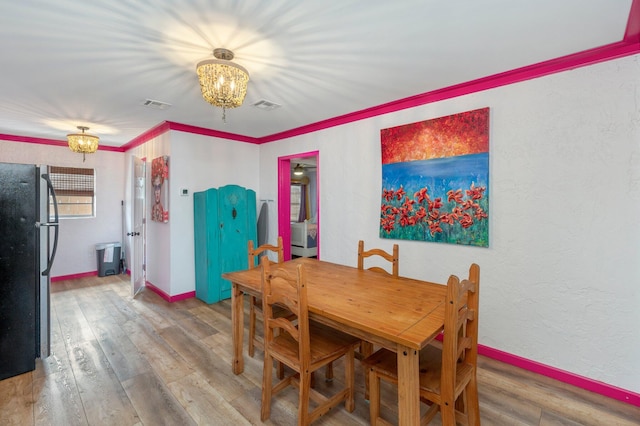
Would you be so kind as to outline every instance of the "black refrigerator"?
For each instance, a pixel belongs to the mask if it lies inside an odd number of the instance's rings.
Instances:
[[[58,235],[58,214],[54,191],[48,176],[46,166],[0,163],[0,380],[34,370],[36,357],[48,357],[50,350],[50,272],[56,251]],[[49,198],[53,201],[53,212],[49,212]]]

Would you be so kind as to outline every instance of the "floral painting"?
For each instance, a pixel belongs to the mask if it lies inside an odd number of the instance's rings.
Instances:
[[[151,220],[159,222],[168,223],[169,218],[168,201],[169,156],[162,156],[152,160],[151,177],[152,185],[153,203],[151,211]]]
[[[382,184],[380,218],[380,236],[384,238],[413,240],[489,247],[489,107],[475,110],[381,130],[382,168]]]

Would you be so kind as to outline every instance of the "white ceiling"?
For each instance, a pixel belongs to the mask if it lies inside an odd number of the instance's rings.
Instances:
[[[262,137],[479,78],[621,41],[624,36],[633,0],[396,0],[69,0],[2,0],[0,7],[0,134],[62,140],[79,125],[88,125],[104,145],[121,146],[165,120],[252,137]],[[221,110],[206,103],[201,96],[194,66],[199,60],[209,57],[216,46],[234,50],[237,62],[247,68],[251,78],[244,106],[228,111],[226,124],[221,121]],[[172,104],[167,110],[150,109],[141,105],[147,98]],[[283,105],[278,109],[266,112],[251,105],[262,99]]]

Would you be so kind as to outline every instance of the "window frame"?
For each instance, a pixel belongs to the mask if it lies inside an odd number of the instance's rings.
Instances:
[[[290,187],[290,222],[298,222],[299,213],[302,200],[301,199],[301,184],[299,183],[291,182]],[[294,196],[293,191],[296,187],[298,192],[297,197],[298,201],[296,204],[294,201]],[[295,212],[295,220],[294,217],[294,206],[296,205],[298,206]]]

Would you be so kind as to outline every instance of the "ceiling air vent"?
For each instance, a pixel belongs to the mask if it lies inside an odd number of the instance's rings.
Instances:
[[[270,111],[281,107],[282,106],[273,102],[262,99],[253,104],[254,107],[264,110]]]
[[[171,105],[171,104],[155,100],[150,99],[146,99],[142,104],[144,106],[151,108],[163,110],[167,109],[172,106]]]

